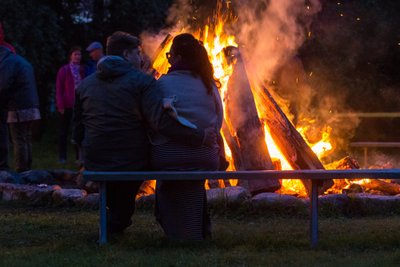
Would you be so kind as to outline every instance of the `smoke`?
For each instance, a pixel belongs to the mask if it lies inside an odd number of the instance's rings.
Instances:
[[[293,58],[304,41],[308,32],[308,28],[312,21],[313,16],[322,9],[318,0],[311,0],[307,6],[304,0],[291,0],[267,1],[242,1],[237,4],[238,15],[237,30],[236,28],[238,42],[242,45],[241,49],[246,55],[250,73],[255,74],[262,79],[270,79],[274,74],[277,69]]]
[[[299,50],[307,39],[314,34],[310,30],[312,21],[322,9],[322,5],[319,0],[240,0],[231,2],[238,20],[232,25],[227,25],[230,31],[234,33],[246,63],[247,73],[251,81],[262,81],[269,89],[287,116],[292,120],[295,125],[310,126],[310,129],[314,129],[310,135],[310,140],[319,140],[318,129],[322,129],[328,125],[333,128],[332,135],[337,147],[345,146],[352,136],[354,130],[358,123],[358,119],[353,117],[344,122],[343,118],[332,117],[332,111],[344,109],[343,105],[346,95],[322,95],[326,88],[335,88],[336,85],[328,81],[317,79],[317,74],[312,72],[306,72],[302,61],[298,55]],[[158,35],[152,35],[145,33],[141,36],[145,45],[144,49],[151,57],[168,32],[174,35],[183,29],[187,32],[191,32],[191,25],[199,24],[200,16],[194,6],[190,4],[190,0],[177,0],[171,7],[168,13],[167,23],[170,27]],[[310,82],[310,80],[318,81],[317,86]],[[208,15],[212,17],[212,12]]]
[[[167,27],[155,35],[154,32],[146,32],[146,31],[141,34],[142,46],[144,53],[152,59],[156,56],[155,54],[158,50],[161,44],[164,40],[168,34],[175,36],[184,29],[189,32],[190,26],[190,20],[194,17],[190,15],[193,14],[193,6],[190,5],[190,0],[176,0],[172,5],[168,11],[168,15],[165,21]]]
[[[359,152],[358,157],[360,163],[364,168],[375,169],[380,169],[399,168],[400,166],[400,156],[392,149],[391,153],[390,154],[387,150],[384,154],[383,152],[376,149],[372,149],[370,148],[367,155],[363,155]]]
[[[190,24],[190,22],[193,17],[193,6],[190,4],[190,0],[176,0],[169,10],[167,20],[166,18],[167,25],[172,25],[172,29],[169,29],[173,31],[174,28],[179,29],[184,27],[188,27]]]
[[[319,0],[306,1],[302,0],[265,0],[261,1],[239,1],[236,5],[238,19],[235,30],[238,44],[246,60],[247,72],[251,80],[258,80],[267,85],[276,100],[285,113],[292,121],[297,126],[307,127],[310,131],[305,133],[307,138],[311,142],[319,140],[322,136],[323,131],[328,126],[333,129],[331,133],[334,149],[345,147],[353,135],[355,129],[359,122],[358,118],[335,117],[333,113],[338,110],[347,110],[344,106],[346,94],[325,94],[327,88],[334,88],[338,86],[322,79],[317,74],[310,71],[306,72],[302,61],[298,54],[299,50],[308,38],[312,38],[311,25],[316,16],[322,9],[322,5]]]
[[[236,33],[237,41],[246,60],[247,71],[252,80],[258,80],[266,83],[273,95],[289,118],[296,124],[302,115],[311,113],[310,108],[316,92],[307,83],[308,78],[302,62],[297,56],[298,50],[307,38],[309,28],[314,17],[321,9],[321,5],[318,0],[312,0],[307,3],[303,0],[293,0],[265,1],[241,1],[235,6],[238,14]]]

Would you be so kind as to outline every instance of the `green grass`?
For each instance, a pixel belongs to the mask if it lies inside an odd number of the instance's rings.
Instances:
[[[18,204],[0,203],[0,266],[138,266],[364,266],[399,266],[400,258],[400,215],[359,217],[347,218],[341,217],[340,212],[322,209],[321,214],[327,216],[320,219],[320,240],[318,248],[314,250],[310,248],[308,211],[294,207],[291,211],[286,207],[254,207],[248,203],[226,205],[225,200],[211,206],[213,229],[213,239],[202,242],[171,242],[166,240],[160,226],[156,223],[150,208],[141,208],[134,216],[134,225],[122,236],[112,238],[107,246],[97,246],[98,230],[98,215],[96,211],[66,208],[29,207]],[[54,121],[49,123],[41,140],[33,143],[33,169],[51,169],[62,168],[75,170],[72,146],[69,147],[69,161],[64,165],[57,164],[57,130]],[[350,210],[349,215],[359,215],[368,214],[353,205],[357,211]]]
[[[400,261],[400,216],[355,218],[324,218],[320,220],[320,239],[319,246],[315,251],[310,248],[308,234],[309,223],[308,218],[255,216],[239,219],[223,215],[212,216],[213,228],[213,239],[202,242],[171,242],[165,239],[162,231],[149,210],[139,210],[134,216],[134,224],[123,236],[113,237],[108,245],[100,246],[95,243],[98,237],[98,214],[94,211],[71,209],[36,208],[0,203],[0,266],[173,266],[398,266]]]

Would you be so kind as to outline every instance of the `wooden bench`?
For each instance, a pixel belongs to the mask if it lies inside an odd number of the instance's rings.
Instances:
[[[215,179],[242,179],[246,180],[259,178],[266,179],[302,179],[311,180],[312,186],[310,204],[310,235],[311,247],[316,248],[318,241],[318,186],[323,180],[338,179],[355,179],[359,178],[380,179],[400,179],[400,169],[359,169],[355,170],[293,170],[281,171],[271,170],[249,171],[210,171],[188,172],[136,172],[132,171],[116,172],[84,171],[83,176],[86,181],[91,181],[98,182],[100,186],[99,211],[100,215],[99,243],[103,244],[107,243],[106,196],[106,183],[110,181],[124,181],[147,180],[192,180]]]

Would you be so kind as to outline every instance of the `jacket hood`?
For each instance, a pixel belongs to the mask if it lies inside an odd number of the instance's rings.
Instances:
[[[12,53],[7,47],[0,44],[0,62],[1,62]]]
[[[97,65],[97,71],[96,73],[97,77],[104,80],[105,79],[115,78],[123,75],[127,73],[133,69],[133,65],[129,62],[118,56],[104,56],[104,57],[100,59]]]

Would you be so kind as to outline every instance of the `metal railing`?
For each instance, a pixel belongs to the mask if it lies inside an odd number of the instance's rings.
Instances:
[[[359,147],[363,148],[363,167],[366,168],[368,167],[368,149],[371,148],[400,148],[400,142],[353,142],[349,144],[352,147]]]
[[[100,186],[100,196],[99,203],[100,221],[99,244],[107,244],[106,193],[106,183],[109,181],[161,180],[193,180],[216,179],[273,179],[294,179],[311,180],[312,185],[310,199],[310,239],[311,247],[314,248],[318,245],[318,190],[319,184],[325,180],[338,179],[353,179],[358,178],[381,179],[400,179],[400,169],[359,169],[355,170],[301,170],[281,171],[271,170],[249,171],[210,171],[188,172],[133,172],[129,171],[123,172],[106,172],[84,171],[83,176],[85,180],[99,182]]]

